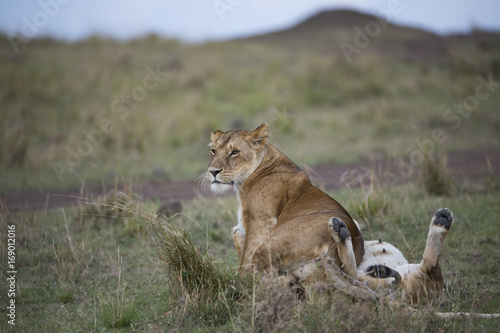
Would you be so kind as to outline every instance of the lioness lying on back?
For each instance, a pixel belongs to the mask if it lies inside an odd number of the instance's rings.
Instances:
[[[378,251],[378,243],[364,242],[357,224],[338,202],[311,184],[307,175],[295,164],[268,142],[269,126],[265,123],[253,131],[244,130],[218,131],[212,133],[210,147],[210,162],[206,175],[212,191],[218,193],[231,189],[236,191],[239,199],[238,224],[231,230],[240,262],[240,272],[256,271],[267,272],[275,270],[303,280],[313,275],[323,277],[325,273],[336,281],[337,286],[356,296],[366,295],[366,291],[358,287],[346,287],[341,277],[343,273],[357,280],[365,281],[372,288],[382,285],[412,287],[417,294],[424,294],[423,290],[429,285],[426,281],[430,279],[434,287],[443,282],[438,260],[442,242],[452,222],[451,211],[439,211],[439,222],[444,215],[449,224],[441,223],[437,227],[444,226],[445,232],[433,228],[436,217],[431,224],[431,231],[421,267],[411,267],[413,273],[398,272],[397,266],[408,264],[397,249],[385,243],[385,249]],[[393,253],[389,260],[377,261],[388,256],[389,252]],[[398,264],[388,267],[393,261]],[[400,283],[402,274],[404,283]],[[365,256],[365,246],[368,250]]]
[[[394,290],[403,290],[404,294],[411,303],[416,303],[420,299],[439,294],[442,288],[443,280],[439,259],[444,241],[449,232],[454,221],[452,212],[448,209],[438,209],[431,219],[428,235],[422,261],[418,264],[409,264],[400,251],[391,244],[381,240],[365,241],[365,254],[362,261],[357,267],[357,275],[351,277],[363,283],[372,289],[388,288]],[[342,256],[344,266],[355,267],[355,260],[349,244],[351,241],[348,231],[341,233],[344,223],[336,218],[331,218],[329,224],[332,228],[341,232],[331,234],[338,246],[338,251],[347,255]]]

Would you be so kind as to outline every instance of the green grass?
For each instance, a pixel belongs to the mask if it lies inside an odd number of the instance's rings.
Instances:
[[[237,276],[237,258],[229,231],[236,221],[237,201],[232,197],[214,200],[199,198],[186,203],[183,214],[167,219],[151,215],[157,204],[141,202],[132,196],[133,205],[118,204],[132,214],[97,214],[92,206],[25,213],[1,213],[2,230],[11,224],[16,224],[18,285],[16,328],[46,332],[112,331],[118,329],[122,332],[182,330],[198,332],[219,331],[324,331],[335,327],[340,332],[362,327],[364,331],[435,331],[441,328],[451,331],[497,331],[500,327],[499,319],[437,319],[431,313],[455,311],[498,313],[500,293],[497,283],[500,239],[497,232],[500,226],[497,218],[500,214],[500,196],[486,187],[479,191],[452,193],[447,197],[424,196],[425,189],[416,182],[388,189],[382,185],[375,190],[387,193],[389,203],[386,209],[366,218],[354,215],[361,223],[365,239],[383,239],[396,245],[410,261],[418,262],[421,258],[431,216],[437,208],[448,207],[455,212],[456,221],[444,247],[441,259],[446,284],[441,297],[419,307],[420,311],[410,317],[402,310],[391,310],[382,304],[356,303],[321,283],[306,285],[307,299],[299,302],[294,291],[268,279],[251,281]],[[351,211],[356,211],[357,200],[362,201],[366,193],[361,188],[333,193],[335,197]],[[180,242],[170,258],[165,257],[164,245],[173,244]],[[176,253],[188,260],[175,266]],[[6,290],[5,270],[2,268],[2,290]],[[167,233],[172,239],[158,244]],[[154,232],[146,232],[154,225],[160,228]],[[2,233],[2,244],[6,245],[6,233]]]
[[[455,120],[444,120],[445,111],[474,94],[479,74],[486,78],[491,74],[495,82],[500,76],[496,60],[500,52],[496,35],[481,36],[490,47],[486,49],[472,37],[449,40],[448,53],[432,59],[406,58],[374,52],[376,48],[368,48],[349,65],[341,55],[316,48],[301,48],[300,43],[244,41],[187,45],[153,36],[125,43],[94,38],[76,43],[65,43],[48,40],[33,40],[15,57],[7,39],[0,41],[1,94],[0,186],[2,193],[31,188],[65,189],[113,181],[116,176],[122,181],[151,179],[160,174],[170,178],[194,178],[206,168],[206,146],[211,130],[239,127],[252,129],[266,120],[272,127],[271,141],[287,152],[292,160],[310,165],[328,162],[353,162],[364,160],[371,154],[396,154],[407,157],[418,147],[414,141],[430,138],[433,130],[441,127],[448,139],[438,145],[444,151],[500,150],[497,111],[500,95],[496,90],[466,117],[455,114]],[[158,67],[161,73],[159,82],[145,78]],[[136,96],[136,101],[114,104],[127,95]],[[103,131],[91,140],[85,133]],[[64,169],[68,158],[74,167]]]

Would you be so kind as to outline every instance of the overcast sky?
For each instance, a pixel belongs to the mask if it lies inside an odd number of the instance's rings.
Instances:
[[[500,31],[500,0],[326,0],[303,0],[299,1],[271,0],[82,0],[0,0],[0,30],[8,34],[16,33],[29,39],[46,35],[69,40],[77,40],[95,34],[122,39],[134,38],[153,32],[165,37],[173,37],[184,41],[197,42],[226,39],[251,35],[289,27],[310,16],[324,9],[354,9],[365,13],[376,14],[397,7],[397,14],[391,15],[390,22],[407,26],[422,28],[440,34],[461,33],[469,31],[473,28]]]

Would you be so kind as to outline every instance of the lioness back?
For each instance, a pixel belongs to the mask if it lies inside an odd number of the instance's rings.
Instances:
[[[276,227],[286,223],[291,220],[298,219],[304,224],[319,220],[324,222],[334,215],[345,222],[352,237],[355,256],[358,265],[364,256],[364,242],[361,233],[349,214],[336,200],[311,184],[310,180],[306,173],[271,144],[268,144],[268,161],[262,165],[263,173],[256,173],[254,177],[249,177],[248,190],[246,194],[253,197],[258,196],[268,199],[269,196],[274,196],[273,201],[280,207]],[[322,227],[325,237],[330,238],[326,222]]]

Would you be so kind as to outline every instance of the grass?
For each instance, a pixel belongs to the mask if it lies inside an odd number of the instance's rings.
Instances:
[[[193,317],[195,312],[198,321],[214,326],[218,326],[229,322],[239,302],[246,292],[245,280],[237,276],[234,269],[225,269],[217,265],[209,255],[206,249],[202,252],[195,246],[189,233],[185,230],[181,229],[154,215],[150,215],[140,222],[147,230],[147,234],[151,237],[154,246],[164,266],[169,285],[176,299],[183,299],[182,313],[179,313],[180,317]]]
[[[298,301],[296,292],[273,279],[237,276],[237,258],[229,231],[236,220],[237,201],[232,197],[214,200],[200,198],[185,203],[184,212],[169,218],[153,215],[158,204],[131,197],[135,205],[116,204],[131,214],[109,215],[95,213],[91,205],[77,208],[19,213],[3,212],[1,216],[2,229],[11,224],[16,224],[18,281],[17,308],[17,328],[43,332],[92,331],[168,331],[172,329],[197,332],[218,331],[327,331],[334,327],[341,332],[363,327],[363,331],[415,331],[444,329],[451,331],[497,331],[500,327],[499,319],[437,319],[432,312],[466,311],[470,312],[499,313],[500,290],[497,284],[499,253],[497,249],[500,207],[498,192],[485,185],[481,191],[451,193],[448,197],[423,195],[425,189],[415,183],[393,187],[387,194],[391,207],[365,219],[355,216],[361,222],[365,239],[381,238],[398,246],[409,260],[418,262],[422,255],[430,217],[437,208],[448,207],[455,212],[456,222],[445,244],[441,259],[446,284],[441,297],[419,307],[420,311],[410,316],[402,310],[391,310],[382,304],[352,301],[322,282],[306,285],[306,300]],[[335,197],[353,213],[358,204],[352,198],[363,200],[366,194],[360,187],[335,193]],[[2,233],[2,244],[6,244],[6,233]],[[2,288],[6,287],[2,269]],[[384,191],[382,186],[375,190]]]
[[[120,255],[120,251],[118,246],[117,270],[118,278],[116,293],[116,297],[112,297],[106,301],[103,296],[99,297],[101,308],[101,319],[104,327],[111,328],[123,328],[130,327],[137,312],[137,311],[133,303],[129,304],[126,303],[125,294],[126,285],[121,286],[122,262],[123,259]]]
[[[424,185],[426,192],[431,195],[450,195],[450,177],[449,173],[447,169],[447,159],[445,155],[437,155],[424,154],[424,159],[420,166],[420,176]]]
[[[390,186],[381,183],[381,170],[368,169],[363,173],[355,172],[351,170],[344,174],[341,180],[350,191],[353,191],[353,187],[359,187],[360,194],[356,195],[353,195],[349,204],[351,213],[364,221],[368,221],[378,215],[384,215],[392,209],[392,198],[390,194]]]
[[[456,110],[445,119],[445,112],[475,93],[479,75],[496,80],[500,75],[495,64],[500,51],[496,35],[481,34],[461,39],[449,39],[449,52],[434,59],[406,58],[376,52],[377,48],[368,48],[349,64],[341,55],[316,48],[304,48],[286,41],[270,44],[256,40],[187,45],[153,36],[128,42],[120,42],[95,38],[75,43],[64,43],[47,39],[33,40],[15,57],[6,37],[0,43],[0,51],[2,75],[0,79],[2,112],[0,116],[0,185],[2,193],[31,189],[63,189],[94,185],[119,179],[155,179],[159,173],[167,179],[194,178],[206,168],[206,143],[212,130],[237,127],[254,128],[265,120],[272,125],[272,141],[280,148],[285,148],[294,161],[310,165],[331,162],[355,162],[366,159],[371,154],[400,155],[407,158],[416,148],[414,138],[429,139],[436,128],[442,129],[448,138],[438,146],[444,151],[499,150],[496,108],[500,100],[500,94],[495,90],[470,114],[462,115]],[[158,70],[156,81],[143,80]]]

